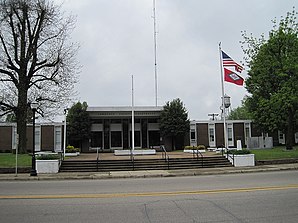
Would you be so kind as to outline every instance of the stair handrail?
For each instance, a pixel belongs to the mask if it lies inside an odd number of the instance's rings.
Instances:
[[[166,150],[164,146],[165,145],[161,145],[160,147],[162,151],[162,159],[165,159],[165,163],[166,161],[168,165],[168,170],[169,168],[169,164],[170,160],[169,155],[168,155]]]
[[[199,160],[199,156],[200,154],[201,161],[201,165],[203,168],[203,161],[204,157],[203,159],[203,154],[200,152],[198,148],[195,148],[193,145],[193,158],[195,158],[195,153],[196,155],[196,159]]]
[[[222,156],[224,156],[223,147],[226,151],[227,159],[230,160],[229,158],[231,158],[232,161],[232,165],[235,166],[234,163],[235,158],[234,157],[235,154],[234,153],[230,154],[229,152],[229,148],[226,148],[223,144],[222,149]]]
[[[100,147],[96,149],[97,151],[97,163],[96,161],[97,165],[96,164],[97,168],[97,172],[98,172],[99,166],[99,160],[100,162],[99,154],[98,150],[102,148]]]
[[[132,164],[133,171],[135,169],[134,158],[134,154],[132,148],[130,151],[130,157]]]
[[[102,150],[102,147],[89,147],[89,150],[96,150],[97,155],[96,158],[96,167],[98,173],[99,165],[100,161],[99,150]]]

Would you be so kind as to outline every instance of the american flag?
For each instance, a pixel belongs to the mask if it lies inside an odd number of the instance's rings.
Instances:
[[[244,68],[242,67],[244,66],[242,66],[237,63],[230,57],[224,52],[222,50],[222,54],[223,66],[226,67],[231,67],[231,66],[235,68],[236,71],[241,73]]]

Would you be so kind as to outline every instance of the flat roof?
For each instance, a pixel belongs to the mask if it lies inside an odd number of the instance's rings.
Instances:
[[[122,106],[102,107],[92,107],[92,106],[87,108],[87,112],[88,112],[90,117],[93,118],[126,118],[131,117],[132,113],[132,107],[130,106]],[[161,106],[135,106],[134,109],[134,113],[135,117],[159,117],[161,112],[164,108]]]
[[[130,106],[98,106],[94,107],[90,106],[87,107],[87,112],[127,112],[132,111],[132,107]],[[161,106],[134,106],[134,111],[146,112],[149,111],[160,111],[164,108]]]

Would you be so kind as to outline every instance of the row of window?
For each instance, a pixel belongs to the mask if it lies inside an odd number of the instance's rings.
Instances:
[[[209,125],[208,123],[208,136],[209,146],[212,147],[216,147],[216,136],[215,125],[214,123],[210,123]],[[227,123],[227,127],[226,125],[227,130],[228,146],[234,146],[234,134],[233,123]],[[197,143],[197,137],[196,128],[196,124],[192,124],[190,130],[190,137],[191,145],[196,145]],[[246,143],[247,145],[247,140],[251,135],[251,130],[250,123],[244,123],[245,145]]]
[[[55,126],[54,129],[54,147],[54,151],[59,152],[61,151],[62,147],[62,131],[61,126]],[[35,129],[35,151],[41,151],[41,138],[42,130],[41,126],[36,126]],[[12,135],[13,149],[15,149],[17,145],[17,131],[16,127],[13,127]]]

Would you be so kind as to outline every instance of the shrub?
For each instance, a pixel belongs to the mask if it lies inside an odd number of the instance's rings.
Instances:
[[[60,159],[60,158],[59,154],[55,154],[47,153],[49,154],[44,153],[46,154],[40,154],[36,156],[36,159],[39,160],[55,160]]]
[[[69,146],[66,147],[66,151],[64,152],[69,153],[73,153],[80,152],[80,149],[78,148],[74,148],[74,146],[67,145]]]
[[[204,150],[207,148],[203,145],[200,145],[196,146],[185,146],[184,149],[189,150],[193,150],[191,149],[195,150],[197,149],[200,150]]]

